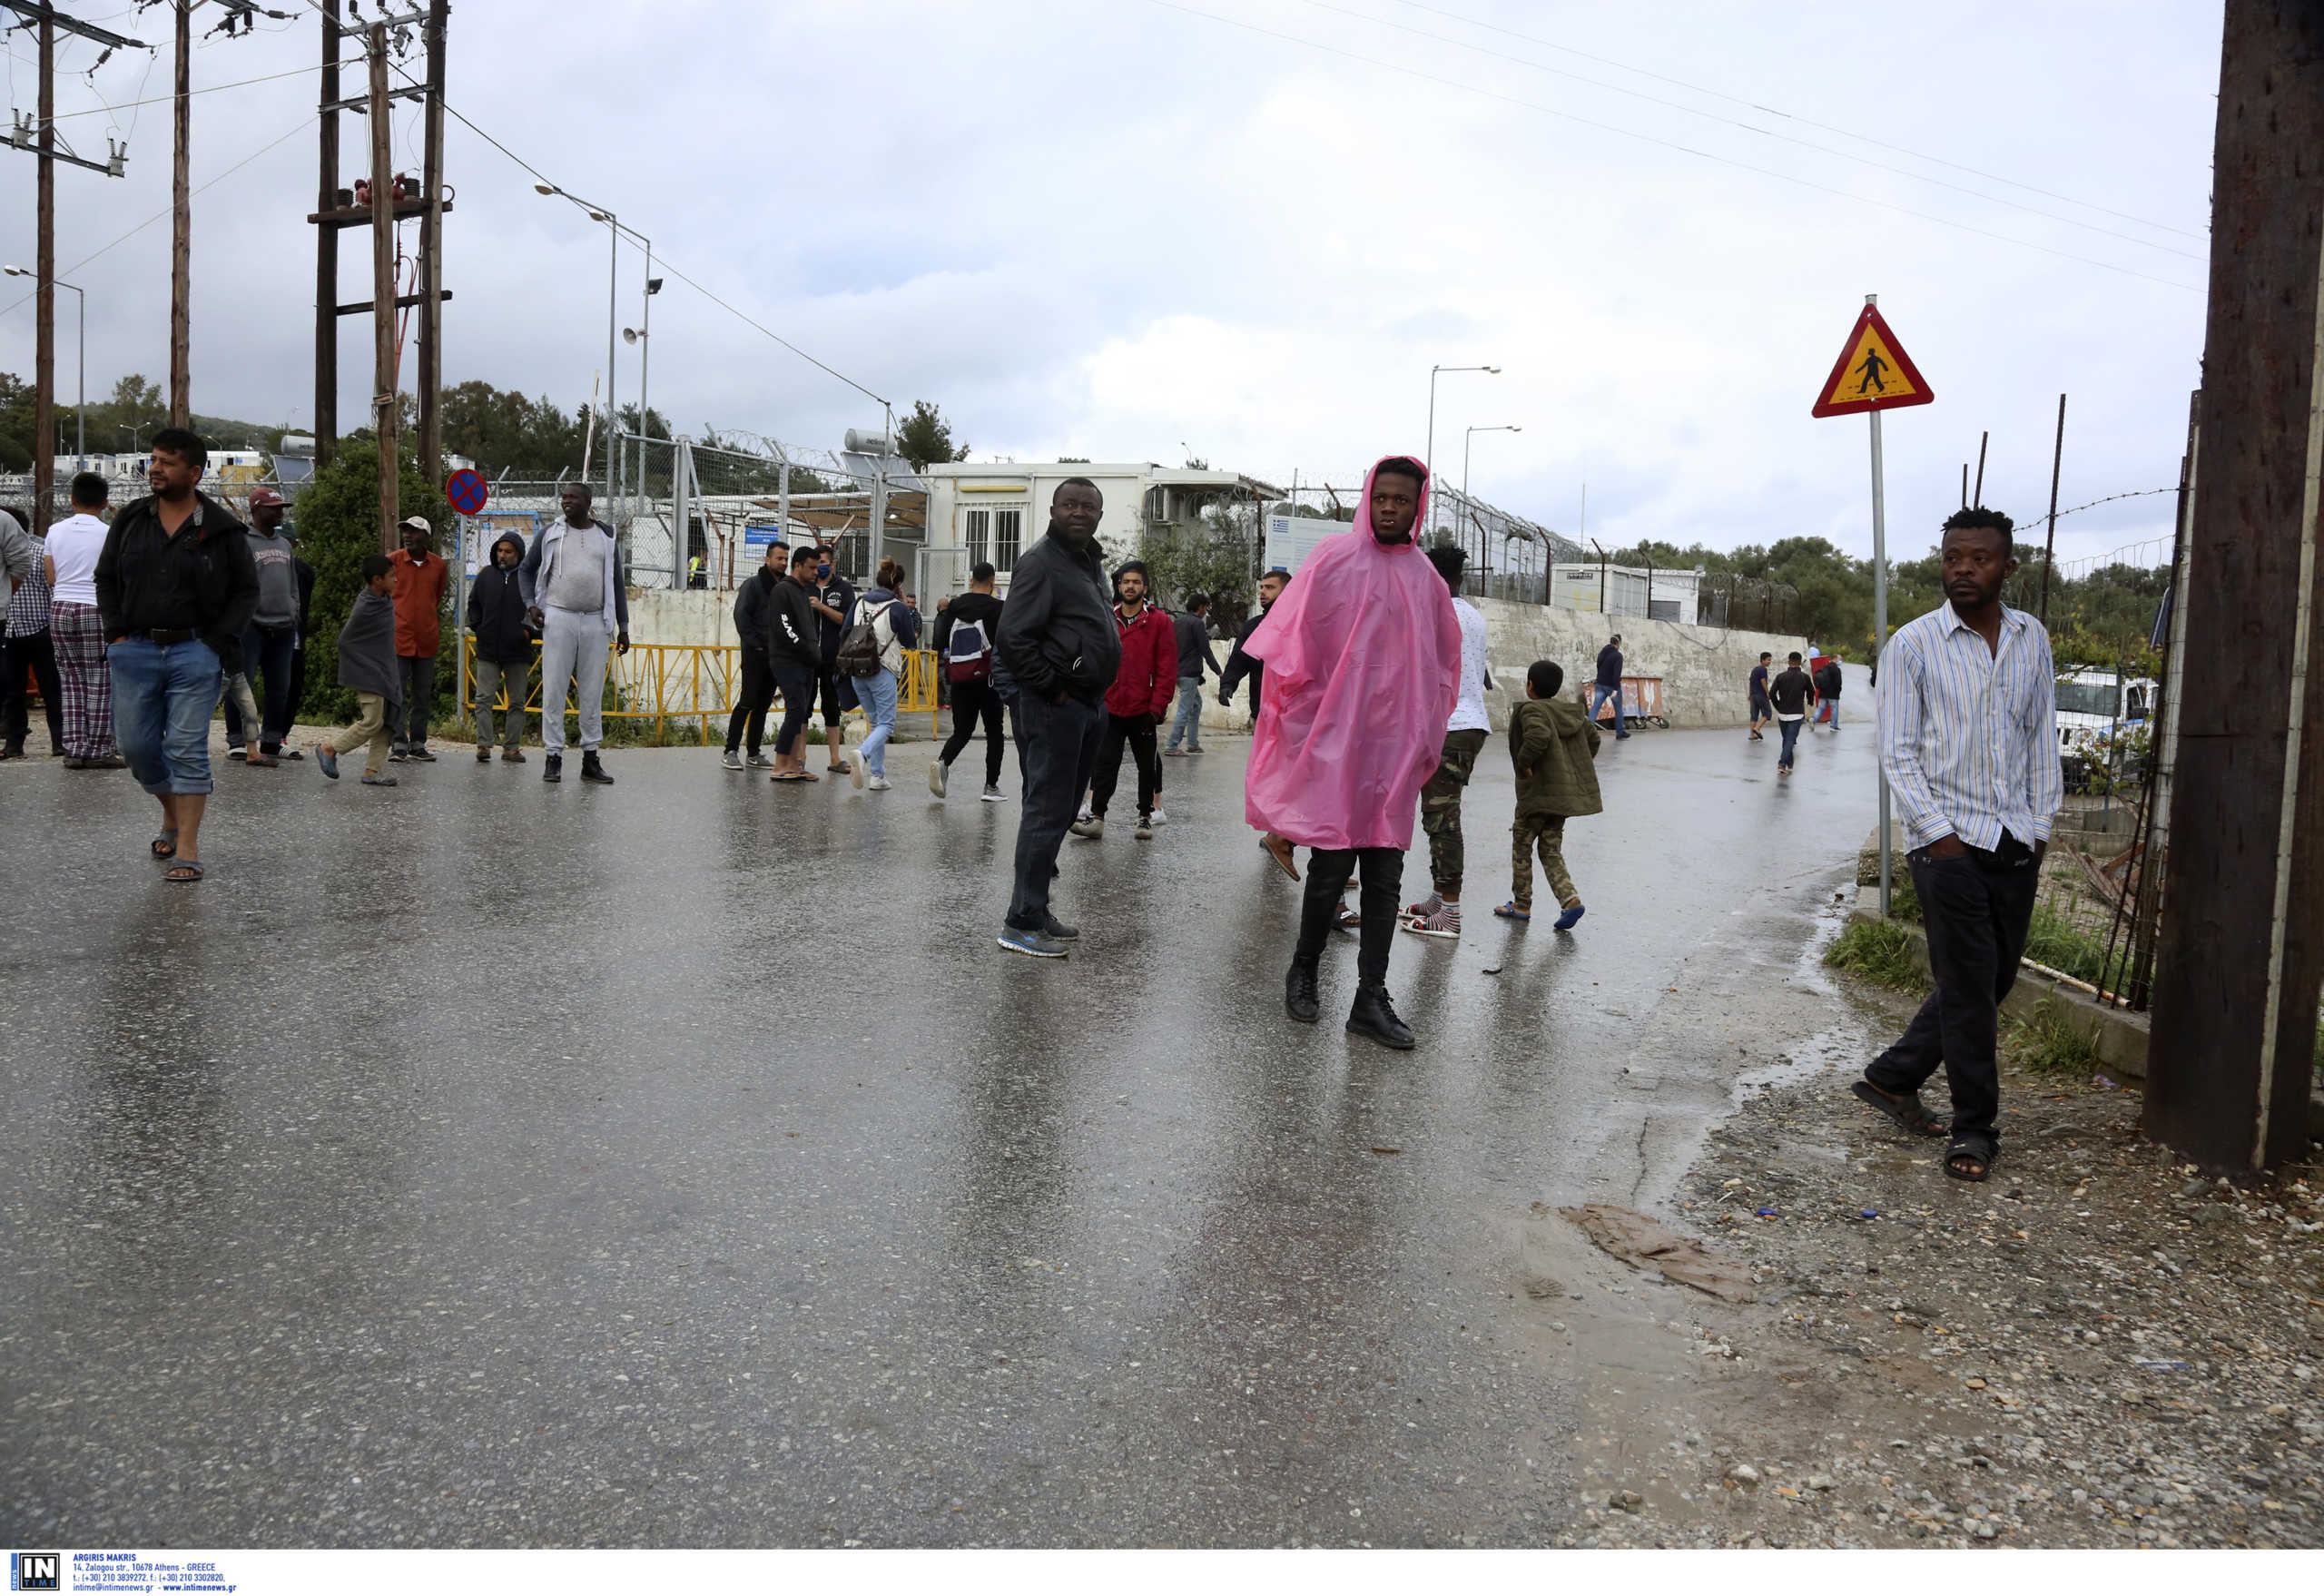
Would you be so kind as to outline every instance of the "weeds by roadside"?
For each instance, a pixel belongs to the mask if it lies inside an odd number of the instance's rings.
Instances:
[[[2098,1066],[2094,1047],[2088,1033],[2073,1024],[2062,1006],[2045,998],[2026,1018],[2008,1021],[2003,1043],[2012,1060],[2030,1075],[2060,1079],[2087,1080]]]
[[[1825,964],[1891,990],[1918,993],[1927,985],[1912,960],[1913,933],[1907,927],[1896,921],[1865,921],[1852,923],[1836,939],[1825,955]]]

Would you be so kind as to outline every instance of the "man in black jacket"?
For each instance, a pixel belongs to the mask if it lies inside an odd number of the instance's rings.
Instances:
[[[997,571],[990,562],[980,561],[971,568],[970,590],[951,599],[935,620],[931,645],[937,655],[940,678],[950,682],[954,729],[929,770],[931,791],[940,798],[946,794],[950,768],[982,724],[987,742],[983,801],[1002,802],[999,783],[1003,756],[1003,704],[991,681],[996,631],[1005,606],[995,595]],[[956,630],[964,626],[973,630],[962,633],[962,657],[955,663],[951,646]]]
[[[1102,497],[1093,482],[1077,477],[1061,483],[1053,494],[1048,534],[1018,558],[999,627],[998,650],[1018,689],[1018,711],[1025,739],[1025,782],[1010,909],[999,940],[1002,948],[1037,957],[1063,958],[1077,932],[1052,915],[1048,896],[1059,847],[1093,772],[1107,718],[1102,701],[1119,667],[1121,644],[1096,532],[1102,516]]]
[[[1230,705],[1235,690],[1247,676],[1249,685],[1248,700],[1251,721],[1256,725],[1261,704],[1264,673],[1264,662],[1246,653],[1244,646],[1291,580],[1288,572],[1270,569],[1258,582],[1259,613],[1247,618],[1240,628],[1221,677],[1218,701],[1222,706]]]
[[[722,762],[728,770],[773,769],[775,763],[762,754],[764,724],[775,686],[767,655],[770,597],[776,585],[787,575],[791,551],[788,543],[779,539],[770,544],[761,566],[739,585],[732,613],[740,643],[740,670],[736,701],[730,718]]]
[[[1610,696],[1614,705],[1617,739],[1626,739],[1630,735],[1626,729],[1622,688],[1623,657],[1620,648],[1621,637],[1615,634],[1598,656],[1596,673],[1589,713],[1592,723]]]
[[[94,585],[108,651],[116,744],[134,776],[160,802],[163,823],[150,852],[169,866],[164,880],[186,884],[202,880],[198,832],[212,784],[208,750],[209,724],[227,672],[241,668],[240,637],[257,609],[258,578],[242,525],[218,503],[195,491],[207,462],[206,445],[190,430],[165,427],[153,438],[147,476],[153,495],[127,505],[113,521],[94,570]]]
[[[1813,681],[1801,667],[1801,655],[1795,652],[1788,655],[1788,668],[1776,676],[1770,686],[1770,700],[1779,725],[1781,745],[1777,768],[1779,776],[1788,776],[1793,769],[1797,740],[1816,697]]]
[[[1842,672],[1837,658],[1827,656],[1811,675],[1820,704],[1826,706],[1819,715],[1836,733],[1839,726],[1839,704],[1843,685]]]
[[[1166,755],[1181,756],[1180,741],[1186,742],[1185,754],[1200,754],[1199,722],[1203,678],[1222,674],[1212,648],[1206,616],[1209,606],[1208,595],[1197,591],[1187,596],[1185,612],[1174,617],[1178,684],[1177,700]]]
[[[767,596],[765,632],[768,667],[783,702],[784,714],[777,739],[775,766],[770,780],[779,783],[817,782],[822,778],[806,770],[804,731],[814,708],[822,656],[816,604],[818,562],[823,557],[814,547],[802,547],[792,554],[790,574],[772,585]]]
[[[478,763],[489,762],[494,736],[494,705],[505,685],[508,705],[501,723],[503,763],[525,763],[520,743],[524,728],[534,635],[527,626],[520,574],[525,545],[514,532],[499,535],[474,580],[467,608],[467,624],[475,641],[474,713]]]

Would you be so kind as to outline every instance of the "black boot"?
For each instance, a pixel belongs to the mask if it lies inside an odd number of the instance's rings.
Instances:
[[[543,778],[545,783],[556,783],[561,782],[562,762],[562,754],[551,752],[545,758]]]
[[[598,784],[613,784],[615,779],[604,770],[597,751],[586,749],[584,753],[581,778],[585,783]]]
[[[1384,984],[1361,984],[1345,1026],[1347,1032],[1365,1036],[1391,1049],[1406,1051],[1415,1047],[1415,1036],[1396,1013]]]
[[[1315,961],[1295,958],[1285,977],[1285,1001],[1286,1012],[1294,1021],[1310,1024],[1317,1022],[1320,1007],[1317,985],[1317,966]]]

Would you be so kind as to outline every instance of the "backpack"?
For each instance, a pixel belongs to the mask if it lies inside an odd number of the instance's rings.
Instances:
[[[949,681],[954,685],[986,682],[991,677],[993,647],[981,622],[968,621],[955,623],[949,638],[947,648],[947,674]]]
[[[879,624],[890,606],[884,603],[875,609],[866,604],[858,603],[857,620],[847,628],[837,652],[835,663],[840,671],[852,677],[869,677],[884,669],[884,643],[880,635]]]

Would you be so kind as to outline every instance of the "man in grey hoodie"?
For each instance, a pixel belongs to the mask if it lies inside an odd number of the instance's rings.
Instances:
[[[229,692],[225,697],[228,757],[266,766],[276,763],[296,709],[289,695],[300,610],[297,562],[291,541],[281,532],[288,510],[281,492],[261,485],[249,495],[250,519],[246,537],[259,578],[259,606],[241,636],[242,677],[260,687],[261,725],[246,726],[240,706],[244,693]],[[246,744],[256,742],[255,758]]]
[[[603,698],[609,642],[621,655],[629,651],[625,580],[613,528],[593,517],[591,488],[586,483],[567,483],[560,492],[563,517],[537,537],[518,569],[530,626],[542,635],[542,706],[545,783],[561,783],[568,687],[576,687],[584,783],[613,784],[600,760]]]

